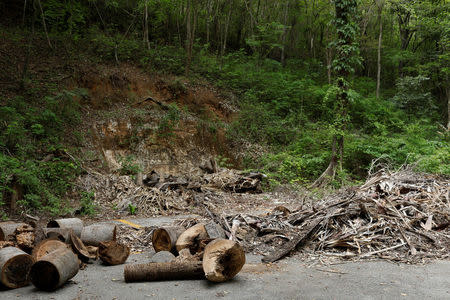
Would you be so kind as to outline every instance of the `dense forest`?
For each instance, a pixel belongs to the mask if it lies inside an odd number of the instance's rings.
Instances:
[[[209,127],[225,129],[229,146],[237,148],[241,155],[233,167],[261,171],[268,175],[270,187],[279,184],[288,184],[320,187],[326,184],[337,186],[364,179],[374,159],[396,167],[410,163],[418,171],[450,175],[450,1],[444,0],[214,0],[4,0],[0,2],[1,21],[0,58],[0,203],[16,192],[15,185],[20,185],[24,205],[34,208],[46,208],[55,213],[59,212],[59,199],[66,196],[78,174],[83,171],[77,157],[67,159],[68,148],[77,146],[76,128],[83,120],[84,108],[79,100],[89,96],[84,89],[59,85],[58,78],[77,73],[78,64],[132,64],[150,73],[167,74],[193,82],[206,81],[228,97],[239,110],[230,123],[209,119]],[[52,68],[52,61],[63,61],[59,69]],[[175,116],[182,109],[171,105]],[[41,64],[41,73],[30,71]],[[82,194],[80,199],[89,199],[90,195]],[[67,131],[74,133],[69,139]]]

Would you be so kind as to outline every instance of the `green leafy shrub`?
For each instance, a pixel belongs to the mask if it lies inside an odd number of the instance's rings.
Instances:
[[[126,155],[128,156],[120,157],[119,160],[120,165],[121,163],[121,167],[118,172],[122,175],[135,175],[140,172],[142,171],[142,169],[138,163],[136,163],[136,158],[132,155]]]
[[[80,213],[83,215],[87,215],[92,216],[96,214],[97,207],[94,203],[95,195],[93,191],[90,192],[84,191],[82,193],[81,191],[80,206],[81,204]]]
[[[168,106],[168,110],[159,122],[157,131],[160,136],[169,137],[174,136],[174,130],[178,125],[181,118],[181,112],[179,108],[176,103],[170,103]]]

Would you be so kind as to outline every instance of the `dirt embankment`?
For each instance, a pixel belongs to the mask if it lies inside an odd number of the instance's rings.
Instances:
[[[81,151],[82,156],[97,154],[96,164],[91,167],[103,168],[107,173],[119,169],[125,160],[132,164],[136,164],[144,172],[155,170],[160,173],[176,175],[198,169],[201,162],[212,157],[219,158],[235,166],[240,165],[228,146],[225,131],[226,124],[232,121],[236,111],[232,104],[208,84],[193,84],[183,79],[146,73],[135,67],[126,64],[119,66],[100,66],[79,69],[76,80],[72,80],[69,86],[73,88],[79,87],[86,88],[89,96],[81,101],[86,113],[83,124],[83,131],[91,133],[86,136],[85,144]]]

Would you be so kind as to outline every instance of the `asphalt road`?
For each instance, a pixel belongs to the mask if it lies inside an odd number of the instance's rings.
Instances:
[[[340,264],[331,267],[317,266],[309,268],[294,258],[286,259],[277,264],[268,266],[259,263],[259,257],[248,256],[248,263],[233,281],[220,284],[214,284],[204,280],[133,283],[125,283],[123,279],[123,265],[115,266],[105,266],[98,263],[88,265],[86,269],[82,270],[70,281],[60,289],[52,293],[39,291],[32,286],[0,292],[0,299],[140,299],[303,299],[450,299],[450,261],[439,261],[420,266],[388,263],[384,261],[378,261]],[[127,263],[144,262],[150,258],[151,252],[131,255]]]
[[[396,264],[384,261],[377,261],[345,263],[328,267],[319,265],[310,267],[311,263],[306,264],[296,258],[286,258],[273,265],[260,264],[260,257],[248,255],[246,266],[231,282],[216,284],[203,280],[132,283],[125,283],[123,277],[124,266],[105,266],[97,262],[89,265],[61,288],[52,293],[40,291],[30,285],[23,288],[11,290],[0,290],[0,300],[15,299],[164,299],[320,299],[450,299],[450,261],[438,261],[425,265],[414,265]],[[180,219],[186,216],[160,218],[128,219],[131,223],[143,226],[159,226],[172,224],[173,220]],[[143,263],[148,261],[154,253],[150,252],[131,255],[126,263]]]

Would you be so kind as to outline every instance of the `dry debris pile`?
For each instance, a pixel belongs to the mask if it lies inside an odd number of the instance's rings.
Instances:
[[[385,171],[373,175],[365,184],[358,188],[350,188],[308,206],[304,206],[292,212],[283,207],[278,207],[266,216],[253,216],[246,213],[227,217],[227,223],[233,224],[236,237],[249,250],[256,249],[265,254],[262,262],[273,262],[280,259],[296,249],[303,248],[320,254],[348,258],[371,258],[376,257],[399,261],[416,262],[426,258],[448,258],[450,246],[449,216],[450,212],[450,184],[449,180],[429,175],[423,175],[405,170],[393,173]]]
[[[39,289],[49,291],[55,290],[63,285],[77,274],[80,268],[85,268],[85,264],[100,258],[104,264],[111,265],[123,264],[127,259],[130,253],[130,248],[116,241],[116,226],[112,224],[100,223],[84,227],[82,220],[75,218],[67,219],[59,219],[50,221],[45,228],[22,223],[6,222],[0,223],[0,283],[9,288],[16,288],[28,285],[30,281]]]
[[[209,172],[198,176],[175,177],[175,176],[162,177],[154,171],[141,177],[139,175],[134,181],[131,176],[106,175],[91,173],[80,178],[80,184],[85,191],[95,191],[95,200],[102,204],[112,205],[117,212],[123,212],[128,210],[130,206],[137,207],[140,213],[147,215],[152,214],[156,214],[173,209],[176,210],[186,210],[190,205],[195,195],[210,190],[219,190],[240,193],[261,193],[261,180],[265,175],[258,173],[254,173],[244,174],[238,171],[224,168],[219,168],[213,173]]]

